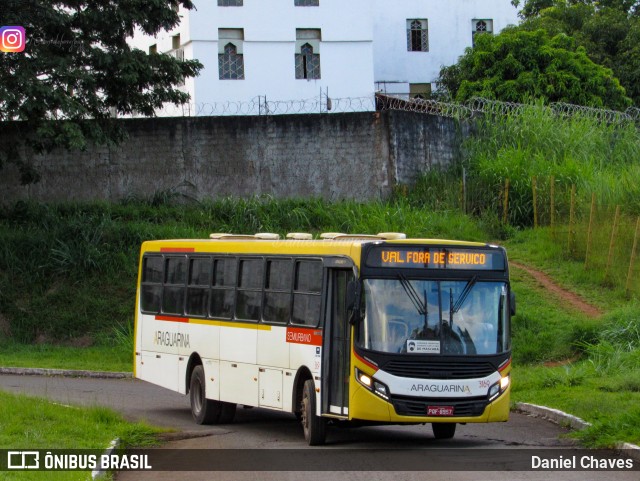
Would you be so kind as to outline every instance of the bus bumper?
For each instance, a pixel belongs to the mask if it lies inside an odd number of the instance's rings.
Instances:
[[[468,423],[502,422],[508,420],[510,404],[510,386],[497,398],[486,406],[482,414],[478,416],[453,416],[449,417],[439,416],[410,416],[397,414],[392,403],[382,398],[359,385],[354,390],[349,411],[350,419],[356,420],[375,421],[394,423],[422,423],[445,422]],[[442,399],[438,399],[438,404],[442,404]]]

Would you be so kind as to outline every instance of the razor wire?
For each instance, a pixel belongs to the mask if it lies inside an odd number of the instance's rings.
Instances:
[[[515,115],[519,115],[523,113],[525,108],[530,107],[527,105],[518,103],[493,100],[480,97],[472,97],[467,103],[468,108],[475,114],[487,114],[504,116]]]
[[[192,117],[215,116],[251,116],[284,115],[324,113],[345,113],[369,111],[375,111],[375,101],[373,97],[340,98],[333,98],[322,96],[299,100],[269,100],[264,96],[258,96],[248,101],[234,101],[203,103],[189,103],[181,105],[166,105],[155,112],[157,117]]]
[[[468,106],[460,103],[444,102],[431,99],[412,98],[407,95],[394,95],[376,94],[376,106],[377,110],[400,110],[441,116],[461,119],[470,117],[472,113]]]
[[[270,100],[265,96],[257,96],[248,101],[233,101],[176,105],[169,104],[156,111],[156,116],[161,117],[249,116],[262,116],[279,115],[348,113],[392,110],[405,111],[461,119],[467,119],[479,115],[490,115],[503,116],[520,115],[531,109],[543,109],[548,110],[559,116],[567,118],[579,116],[590,118],[600,122],[611,123],[624,123],[633,122],[640,127],[640,108],[628,107],[625,112],[590,107],[560,102],[545,104],[528,104],[501,101],[479,97],[474,97],[464,103],[450,102],[412,97],[408,94],[400,95],[390,95],[376,92],[375,96],[334,98],[325,95],[299,100]],[[133,115],[133,117],[142,117],[142,115]]]
[[[636,123],[640,123],[640,109],[636,107],[630,107],[626,109],[625,113],[631,117]]]
[[[550,103],[551,109],[558,115],[565,117],[584,116],[603,122],[610,123],[618,123],[633,122],[634,118],[625,112],[605,109],[601,109],[560,102]]]

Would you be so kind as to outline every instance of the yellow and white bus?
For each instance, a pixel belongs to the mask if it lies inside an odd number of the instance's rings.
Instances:
[[[238,404],[292,412],[300,419],[307,442],[312,445],[324,444],[326,425],[401,424],[431,423],[435,438],[452,438],[457,424],[508,420],[511,370],[510,319],[515,313],[515,298],[510,289],[507,257],[504,248],[480,243],[406,238],[403,234],[351,235],[328,233],[313,241],[311,234],[293,233],[283,240],[273,234],[238,235],[212,234],[210,239],[149,241],[142,244],[136,302],[135,349],[135,377],[190,396],[192,414],[197,423],[231,423]]]

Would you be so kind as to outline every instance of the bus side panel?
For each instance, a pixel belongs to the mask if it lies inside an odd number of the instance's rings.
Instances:
[[[312,374],[318,375],[320,374],[321,360],[321,347],[317,346],[300,344],[293,343],[289,343],[290,363],[290,369],[296,369],[302,366],[307,366]]]
[[[289,344],[290,360],[291,369],[296,369],[305,365],[310,371],[314,378],[315,387],[319,390],[320,386],[321,356],[322,347],[308,344],[301,344],[290,342]],[[321,398],[320,393],[316,390],[316,415],[321,416]],[[291,391],[288,392],[289,397],[291,397]]]
[[[184,330],[189,333],[189,340],[190,348],[181,353],[188,357],[195,351],[202,358],[219,359],[220,355],[220,326],[210,324],[202,323],[196,320],[190,320],[189,324],[184,326]]]
[[[282,409],[287,412],[292,412],[295,410],[293,404],[293,393],[296,371],[290,370],[284,370],[283,387],[283,392],[284,396],[283,400]]]
[[[257,324],[238,323],[237,327],[225,326],[220,326],[220,360],[231,361],[239,363],[256,364],[257,358]],[[224,369],[221,374],[224,378]]]
[[[224,361],[220,361],[220,399],[223,401],[241,404],[251,406],[259,406],[258,391],[259,368],[254,364],[245,364],[234,362]]]
[[[141,379],[175,391],[179,391],[178,380],[178,368],[179,364],[177,355],[162,353],[163,354],[143,351],[139,357],[139,363],[137,367],[137,376]]]
[[[257,364],[264,366],[284,368],[289,368],[289,349],[284,348],[286,337],[286,326],[263,326],[271,329],[259,329],[257,332]]]
[[[259,374],[259,402],[260,406],[282,409],[283,405],[283,374],[282,370],[261,368]]]
[[[213,359],[203,359],[203,367],[205,372],[206,390],[206,395],[207,399],[220,400],[220,361]]]

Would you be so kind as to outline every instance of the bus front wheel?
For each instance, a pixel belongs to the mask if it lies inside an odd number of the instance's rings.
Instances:
[[[316,415],[316,399],[314,381],[310,379],[305,382],[301,404],[301,422],[303,427],[305,439],[311,446],[324,444],[325,440],[326,428],[325,419]]]
[[[456,423],[432,423],[432,428],[435,439],[449,439],[453,438],[456,430]]]
[[[202,365],[198,365],[192,371],[190,383],[190,402],[193,419],[199,424],[209,424],[216,423],[220,417],[221,409],[221,405],[218,401],[206,399],[206,386],[204,370]]]

